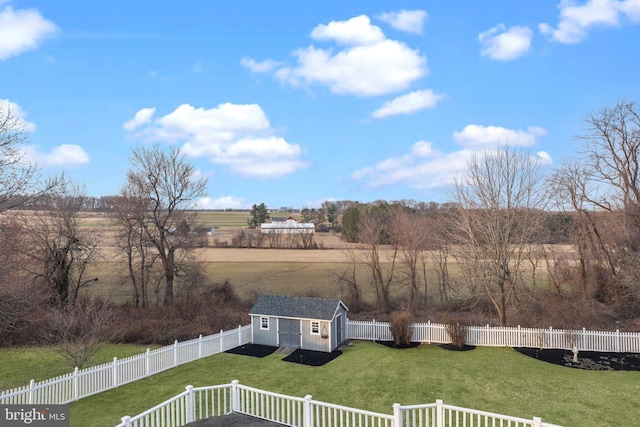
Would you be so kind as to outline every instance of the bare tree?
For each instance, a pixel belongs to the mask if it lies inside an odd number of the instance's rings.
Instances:
[[[38,208],[24,213],[24,228],[27,232],[28,244],[26,252],[32,261],[28,267],[37,279],[50,289],[54,291],[56,302],[61,305],[76,301],[80,290],[99,279],[95,277],[87,277],[89,267],[97,260],[99,239],[95,235],[83,231],[80,222],[80,214],[84,201],[85,193],[82,187],[63,178],[55,191],[40,198]]]
[[[27,156],[23,146],[27,139],[26,135],[25,126],[21,118],[14,114],[7,103],[0,102],[0,213],[25,204],[35,199],[56,185],[56,180],[47,180],[43,184],[40,180],[40,171],[37,165]]]
[[[93,357],[99,345],[119,338],[120,331],[114,327],[116,312],[114,307],[101,301],[82,299],[75,304],[62,307],[51,307],[47,313],[46,318],[47,324],[41,328],[42,339],[47,343],[59,349],[60,353],[68,360],[71,366],[80,368]]]
[[[198,199],[206,195],[207,179],[197,175],[195,167],[188,162],[177,148],[172,148],[167,151],[162,150],[158,144],[150,148],[135,148],[130,159],[132,169],[128,170],[125,190],[131,192],[130,197],[144,204],[146,212],[140,223],[146,239],[155,250],[162,265],[164,292],[163,303],[167,305],[173,303],[174,289],[174,279],[179,272],[181,263],[187,262],[193,239],[182,224],[193,224],[195,219],[193,210]]]
[[[416,305],[418,294],[422,288],[426,300],[428,285],[426,273],[426,249],[432,234],[430,223],[427,218],[407,209],[395,208],[389,225],[392,238],[397,244],[399,248],[399,254],[398,258],[399,264],[403,267],[401,273],[404,277],[408,288],[407,310],[413,314]]]
[[[358,240],[364,245],[359,252],[359,261],[369,269],[371,274],[371,284],[374,289],[379,312],[390,312],[392,307],[391,298],[391,290],[396,281],[395,277],[399,247],[397,242],[388,241],[389,233],[387,226],[388,212],[380,208],[369,209],[360,216],[360,220],[358,224]]]
[[[617,286],[613,293],[625,292],[623,288],[634,286],[640,276],[637,266],[640,261],[640,110],[636,103],[622,100],[615,103],[612,107],[603,109],[596,113],[588,115],[586,119],[588,130],[581,138],[585,141],[583,162],[590,175],[590,179],[595,183],[590,189],[595,191],[584,191],[582,195],[586,200],[598,209],[613,214],[619,218],[615,223],[622,225],[616,234],[610,232],[616,231],[614,227],[608,228],[609,239],[603,238],[611,245],[611,253],[617,255],[611,259],[609,267],[610,273]]]
[[[579,259],[579,276],[582,298],[586,299],[598,286],[598,269],[605,268],[613,278],[617,275],[617,269],[614,262],[613,247],[605,242],[602,229],[596,221],[597,211],[604,211],[590,200],[605,200],[601,187],[593,178],[593,171],[581,163],[575,160],[566,160],[552,175],[549,180],[552,197],[557,207],[572,215],[574,219],[574,225],[570,237]]]
[[[456,203],[449,218],[452,229],[451,240],[461,246],[461,265],[471,288],[479,285],[497,312],[501,326],[507,326],[507,306],[521,283],[521,271],[529,243],[541,217],[544,199],[542,188],[542,166],[527,153],[505,146],[476,155],[468,162],[466,178],[457,180],[453,189],[453,198]]]
[[[161,276],[155,267],[158,254],[151,251],[151,244],[148,240],[143,224],[148,207],[145,200],[139,200],[140,193],[125,185],[119,197],[115,198],[110,212],[112,221],[118,230],[117,238],[118,254],[125,261],[127,274],[123,282],[131,285],[134,307],[148,308],[150,304],[150,292],[158,287],[161,281]]]

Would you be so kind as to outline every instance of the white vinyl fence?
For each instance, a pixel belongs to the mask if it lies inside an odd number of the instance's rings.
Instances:
[[[310,394],[302,398],[274,393],[242,385],[236,380],[230,384],[195,388],[187,385],[186,391],[134,417],[125,416],[117,427],[177,427],[214,416],[219,416],[231,413],[238,413],[294,427],[451,427],[497,426],[508,427],[560,427],[553,424],[545,423],[539,418],[525,419],[448,405],[439,400],[432,404],[404,406],[397,404],[393,404],[393,414],[383,414],[314,400]]]
[[[571,350],[575,347],[578,351],[625,352],[640,353],[640,333],[634,332],[610,332],[604,331],[547,329],[512,327],[492,327],[488,325],[483,327],[475,326],[468,326],[468,332],[466,344],[480,346],[523,347],[546,349],[560,349]],[[393,339],[388,322],[371,321],[347,321],[347,336],[351,339],[388,341]],[[446,331],[446,325],[428,322],[414,324],[412,340],[418,342],[443,344],[452,342]]]
[[[112,362],[84,369],[76,369],[70,373],[38,382],[32,380],[29,385],[0,392],[0,404],[64,404],[144,378],[182,364],[222,352],[251,342],[251,324],[229,331],[222,331],[218,334],[202,337],[168,346],[123,359],[114,358]],[[514,327],[487,327],[469,326],[466,344],[480,346],[496,346],[559,349],[583,351],[618,352],[640,353],[640,333],[578,330],[541,329]],[[363,340],[393,340],[388,322],[352,321],[347,319],[347,338]],[[442,344],[452,342],[446,331],[446,325],[428,322],[413,324],[413,341]]]
[[[251,342],[251,324],[229,331],[222,331],[218,334],[194,339],[182,342],[177,341],[172,345],[152,350],[147,349],[146,353],[122,359],[115,358],[112,362],[84,369],[76,368],[73,372],[53,378],[37,382],[32,380],[29,385],[0,392],[0,404],[64,404],[144,378],[188,362],[219,353]]]

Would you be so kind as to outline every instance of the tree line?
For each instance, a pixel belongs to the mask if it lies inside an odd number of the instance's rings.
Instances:
[[[387,313],[400,308],[412,313],[432,307],[448,305],[462,312],[480,308],[491,311],[500,325],[508,325],[512,315],[548,305],[578,311],[591,307],[618,319],[640,317],[638,305],[640,270],[640,193],[639,182],[640,118],[635,102],[621,101],[587,116],[585,133],[578,138],[583,144],[576,155],[552,168],[525,150],[506,145],[476,153],[468,162],[466,172],[452,183],[448,203],[405,201],[385,202],[327,201],[320,207],[301,210],[304,222],[313,222],[318,229],[338,231],[346,242],[358,243],[346,252],[348,264],[334,276],[353,312],[368,305],[362,296],[365,286],[373,292],[376,312]],[[193,261],[198,241],[190,231],[195,224],[196,202],[206,194],[207,182],[177,149],[154,145],[132,149],[129,168],[118,195],[94,199],[88,197],[82,186],[62,176],[44,181],[37,167],[25,160],[21,147],[27,139],[19,120],[8,110],[0,108],[0,251],[5,259],[1,267],[0,338],[30,325],[25,313],[41,311],[50,324],[71,318],[74,306],[84,319],[91,310],[108,314],[110,303],[83,300],[81,290],[100,280],[89,267],[102,256],[99,243],[103,237],[80,226],[80,213],[88,209],[104,210],[117,233],[115,240],[116,256],[126,270],[121,282],[130,288],[132,308],[149,308],[157,302],[169,308],[176,302],[176,279],[187,289],[199,288],[211,282]],[[198,299],[220,301],[237,300],[228,283]],[[256,227],[270,217],[264,203],[254,205],[247,226]],[[112,316],[95,316],[94,322],[108,324]],[[566,244],[571,250],[560,249],[553,244]],[[188,304],[197,303],[187,295]]]

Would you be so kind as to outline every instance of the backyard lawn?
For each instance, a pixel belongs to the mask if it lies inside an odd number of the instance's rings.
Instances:
[[[356,341],[353,346],[346,347],[340,357],[321,367],[312,367],[282,361],[283,356],[274,354],[261,359],[240,355],[220,354],[193,362],[140,381],[81,400],[71,404],[71,426],[115,426],[123,415],[135,415],[183,391],[186,385],[202,386],[224,384],[236,379],[242,384],[299,397],[309,394],[318,400],[391,414],[393,403],[410,404],[431,403],[440,398],[449,404],[526,418],[538,416],[545,421],[566,426],[619,426],[634,425],[640,412],[640,372],[614,372],[577,370],[538,361],[518,353],[514,349],[481,347],[465,352],[447,351],[435,345],[421,345],[416,348],[397,350],[374,343]]]

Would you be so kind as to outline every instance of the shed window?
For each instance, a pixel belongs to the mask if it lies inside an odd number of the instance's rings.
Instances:
[[[312,321],[311,324],[311,334],[314,335],[319,335],[320,333],[320,322],[316,321]]]
[[[260,328],[263,330],[268,330],[269,328],[269,318],[267,317],[260,317]]]

